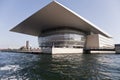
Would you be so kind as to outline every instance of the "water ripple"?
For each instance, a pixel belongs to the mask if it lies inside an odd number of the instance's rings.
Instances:
[[[119,80],[120,78],[120,55],[112,54],[79,54],[55,55],[36,55],[32,54],[16,53],[0,53],[0,80]]]

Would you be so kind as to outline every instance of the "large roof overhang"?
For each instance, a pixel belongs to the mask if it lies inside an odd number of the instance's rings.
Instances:
[[[65,26],[74,28],[79,30],[79,29],[86,32],[92,32],[96,34],[100,34],[105,36],[107,37],[111,37],[110,35],[106,33],[96,26],[90,22],[74,12],[61,4],[55,1],[53,1],[46,6],[31,16],[29,17],[25,20],[16,26],[12,29],[9,31],[17,32],[21,33],[35,36],[39,36],[40,35],[42,30],[54,28],[58,28],[62,26],[62,27]]]

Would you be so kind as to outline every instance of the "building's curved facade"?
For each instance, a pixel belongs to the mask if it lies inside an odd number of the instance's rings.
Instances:
[[[41,48],[50,48],[54,46],[54,47],[61,48],[65,47],[68,48],[83,48],[85,45],[86,38],[86,34],[80,31],[69,29],[64,29],[58,30],[60,29],[56,30],[50,31],[46,33],[45,33],[42,35],[41,35],[38,37],[39,45]]]

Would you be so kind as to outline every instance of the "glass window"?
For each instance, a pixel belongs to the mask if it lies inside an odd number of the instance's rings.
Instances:
[[[51,46],[58,47],[84,47],[85,42],[86,38],[86,36],[82,34],[68,33],[63,33],[65,34],[62,33],[60,34],[55,34],[42,37],[38,37],[39,45],[41,47],[53,47]]]

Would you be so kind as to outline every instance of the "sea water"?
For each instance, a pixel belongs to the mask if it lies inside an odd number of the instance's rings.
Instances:
[[[43,55],[39,54],[39,55],[34,54],[18,53],[14,53],[0,52],[0,80],[120,80],[120,55],[118,54],[80,54],[71,54],[53,55]]]

